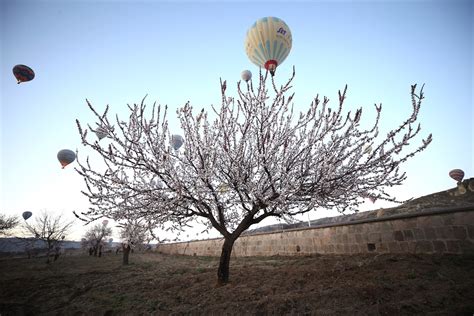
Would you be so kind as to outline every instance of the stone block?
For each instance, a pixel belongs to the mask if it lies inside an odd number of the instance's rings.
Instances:
[[[350,245],[351,249],[351,253],[358,253],[360,252],[359,245],[355,244],[352,244]]]
[[[412,230],[403,230],[404,240],[405,240],[409,241],[414,240],[414,235]]]
[[[353,225],[354,229],[355,232],[358,233],[362,233],[366,231],[366,224],[356,224],[358,225]]]
[[[377,242],[381,242],[381,234],[378,232],[373,232],[368,234],[368,241],[373,243]]]
[[[414,228],[416,229],[413,229],[414,238],[417,240],[423,240],[425,239],[425,235],[423,230],[418,228]]]
[[[423,229],[425,234],[426,239],[430,240],[434,240],[438,238],[437,237],[436,230],[433,228],[431,227],[427,227]]]
[[[434,251],[437,253],[441,253],[441,254],[446,252],[447,250],[445,242],[440,240],[434,240],[433,242],[432,240]]]
[[[393,220],[392,223],[392,229],[395,230],[403,230],[405,228],[404,223],[402,220]]]
[[[454,214],[443,214],[442,221],[443,219],[443,225],[446,226],[452,226],[454,223]]]
[[[381,227],[380,222],[374,222],[366,225],[368,225],[368,232],[371,233],[375,232],[379,232],[381,231]]]
[[[348,234],[348,241],[350,244],[354,244],[357,243],[356,239],[355,234]]]
[[[342,226],[342,234],[348,234],[349,230],[349,227],[347,226]]]
[[[407,219],[402,219],[403,225],[404,227],[402,228],[407,229],[411,229],[416,228],[418,227],[417,220],[416,218],[405,218]]]
[[[349,240],[348,234],[346,233],[342,235],[342,242],[346,244],[348,244]]]
[[[434,215],[430,216],[423,216],[416,218],[416,222],[417,222],[419,228],[431,227],[436,226],[443,226],[444,224],[442,217],[438,215]]]
[[[394,236],[393,231],[385,231],[381,233],[381,236],[382,242],[390,242],[394,241]]]
[[[345,249],[344,251],[344,245],[342,244],[336,244],[336,245],[335,249],[336,253],[344,253]]]
[[[461,226],[466,224],[467,223],[473,223],[474,221],[474,212],[470,211],[472,212],[460,212],[452,214],[454,217],[453,225],[459,225]]]
[[[401,248],[399,243],[397,242],[389,242],[387,243],[388,245],[389,251],[392,253],[400,253],[402,249]]]
[[[419,240],[421,241],[416,241],[416,253],[432,253],[433,251],[433,244],[431,241],[423,240]]]
[[[393,235],[394,240],[399,241],[404,241],[404,237],[402,231],[395,231],[394,230]]]
[[[470,224],[466,225],[466,226],[468,233],[468,235],[470,239],[474,239],[474,225],[471,225]]]
[[[411,253],[416,253],[417,249],[417,245],[415,241],[411,241],[407,242],[408,244],[408,252]]]
[[[355,225],[351,225],[349,226],[348,227],[348,232],[349,234],[353,234],[356,233]]]
[[[453,226],[452,228],[453,230],[454,238],[458,240],[464,240],[467,238],[467,234],[466,229],[462,226]]]
[[[351,253],[351,248],[349,244],[345,244],[343,245],[344,247],[344,253],[348,254]]]
[[[460,247],[462,251],[463,254],[474,254],[474,243],[468,240],[464,240],[460,241]]]
[[[328,253],[334,253],[335,251],[334,246],[333,244],[329,244],[325,246],[325,252]]]
[[[382,221],[384,222],[380,222],[380,227],[382,232],[389,232],[393,231],[393,229],[392,222],[390,221]]]
[[[389,252],[388,244],[386,243],[381,243],[377,244],[377,252],[384,253],[385,253]]]
[[[448,240],[446,241],[447,251],[447,252],[452,253],[461,253],[461,250],[460,241]]]
[[[401,251],[401,252],[406,253],[410,252],[409,251],[409,246],[408,242],[403,241],[398,243],[400,247]]]
[[[366,237],[366,235],[356,234],[355,234],[355,238],[357,243],[360,244],[365,242],[366,240],[362,237]]]
[[[438,239],[452,239],[456,238],[454,236],[453,227],[451,226],[443,226],[441,227],[435,227],[436,232]]]

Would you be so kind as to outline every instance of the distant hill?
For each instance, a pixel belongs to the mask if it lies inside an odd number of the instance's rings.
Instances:
[[[43,241],[25,238],[20,238],[13,237],[9,238],[0,238],[0,253],[16,253],[16,252],[20,253],[25,252],[26,247],[29,247],[31,249],[39,249],[44,248],[44,243]],[[77,241],[65,241],[61,244],[63,249],[81,249],[81,243]]]

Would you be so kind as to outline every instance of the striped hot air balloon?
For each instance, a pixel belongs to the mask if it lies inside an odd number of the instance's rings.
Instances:
[[[464,177],[464,171],[460,169],[454,169],[450,171],[449,174],[450,177],[458,182],[461,182]]]
[[[17,80],[18,85],[19,84],[23,82],[31,81],[35,76],[35,74],[33,70],[29,67],[28,66],[19,64],[19,65],[14,66],[12,71],[14,75]]]
[[[256,21],[247,32],[245,43],[245,49],[248,56],[251,61],[258,66],[269,70],[273,77],[277,66],[281,64],[287,57],[292,47],[292,34],[287,24],[282,20],[276,17],[265,17]]]

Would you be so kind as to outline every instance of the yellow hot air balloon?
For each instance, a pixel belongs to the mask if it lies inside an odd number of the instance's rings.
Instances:
[[[245,43],[246,52],[249,58],[253,63],[270,71],[273,77],[277,66],[281,64],[287,57],[292,47],[292,34],[287,24],[281,19],[274,17],[265,17],[256,21],[247,32]]]

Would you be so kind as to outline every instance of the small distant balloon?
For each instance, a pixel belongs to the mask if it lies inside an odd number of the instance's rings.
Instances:
[[[110,238],[109,241],[109,243],[112,243],[113,242],[113,238]]]
[[[74,161],[76,157],[75,153],[71,150],[67,149],[63,149],[58,152],[57,157],[62,166],[63,169],[69,164],[73,162]]]
[[[241,74],[242,81],[243,80],[247,82],[252,78],[252,73],[248,70],[244,70]]]
[[[26,212],[23,212],[22,216],[24,219],[25,220],[29,219],[32,215],[32,212],[28,211],[24,211]]]
[[[370,196],[368,197],[371,202],[374,203],[376,202],[377,198],[373,196]]]
[[[449,174],[450,177],[458,182],[461,182],[463,180],[464,176],[464,171],[460,169],[454,169],[450,171]]]
[[[25,65],[20,64],[15,66],[14,66],[12,70],[14,75],[17,80],[18,85],[19,84],[23,82],[31,81],[35,76],[35,74],[33,70],[29,67]]]
[[[105,227],[108,223],[108,220],[103,220],[102,223]]]
[[[225,193],[229,191],[229,186],[226,184],[222,184],[218,187],[218,191],[221,193]]]
[[[368,145],[364,147],[364,154],[370,154],[372,150],[372,147],[369,145]]]
[[[98,127],[95,131],[95,133],[99,139],[100,140],[104,138],[108,135],[108,131],[107,128],[103,127]]]
[[[63,241],[65,238],[64,234],[61,238]]]
[[[180,135],[172,135],[171,138],[171,144],[174,150],[177,150],[183,145],[184,141],[183,137]]]

